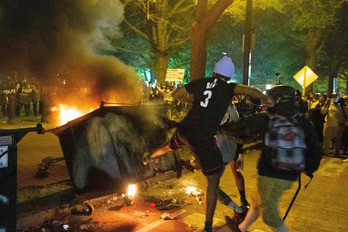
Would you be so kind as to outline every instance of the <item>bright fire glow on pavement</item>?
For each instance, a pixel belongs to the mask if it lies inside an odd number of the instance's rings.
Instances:
[[[185,190],[186,192],[186,193],[191,195],[196,196],[200,194],[199,190],[198,192],[197,189],[197,188],[192,186],[188,186],[188,188],[187,186]]]

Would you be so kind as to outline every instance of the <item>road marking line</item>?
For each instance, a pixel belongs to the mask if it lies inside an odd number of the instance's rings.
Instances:
[[[333,158],[325,158],[330,160],[322,166],[320,166],[318,171],[317,174],[328,177],[339,177],[344,171],[348,166],[348,163],[343,163],[341,160]]]
[[[145,232],[149,231],[162,224],[166,222],[166,220],[161,219],[159,220],[158,220],[146,226],[141,229],[140,229],[135,232]],[[180,211],[176,211],[170,215],[173,215],[173,217],[176,217],[186,212],[186,210],[178,210]]]

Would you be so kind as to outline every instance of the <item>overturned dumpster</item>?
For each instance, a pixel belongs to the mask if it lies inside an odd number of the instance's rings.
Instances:
[[[69,122],[62,126],[49,130],[59,137],[60,143],[72,183],[77,193],[84,198],[90,198],[107,194],[124,189],[128,184],[137,182],[154,176],[154,170],[161,170],[164,172],[175,169],[175,163],[172,156],[168,155],[145,166],[142,161],[144,153],[150,153],[156,148],[164,144],[170,135],[169,131],[173,125],[162,117],[163,106],[150,105],[152,106],[120,106],[102,107],[88,114]]]

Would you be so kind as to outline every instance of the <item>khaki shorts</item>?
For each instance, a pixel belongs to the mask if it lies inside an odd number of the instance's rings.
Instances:
[[[283,225],[283,221],[279,214],[278,208],[278,204],[280,197],[285,190],[290,189],[291,185],[292,185],[292,181],[275,178],[272,178],[264,176],[258,176],[258,181],[257,188],[254,192],[252,198],[252,206],[255,208],[260,208],[262,213],[263,220],[269,227],[277,228]]]

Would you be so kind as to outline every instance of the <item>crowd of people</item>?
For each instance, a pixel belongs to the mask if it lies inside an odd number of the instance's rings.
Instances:
[[[278,207],[279,200],[284,191],[290,189],[292,183],[298,179],[302,172],[311,177],[318,167],[322,156],[322,146],[316,134],[318,129],[309,120],[316,120],[314,108],[319,107],[314,99],[303,100],[291,86],[276,86],[265,94],[253,87],[228,82],[233,75],[234,67],[231,57],[224,56],[215,66],[213,76],[193,81],[176,89],[172,94],[175,100],[189,105],[187,114],[180,122],[168,143],[157,149],[151,154],[151,159],[171,151],[175,151],[186,146],[193,152],[195,162],[200,168],[207,179],[206,202],[206,210],[204,232],[211,232],[216,203],[218,199],[233,209],[234,218],[226,217],[227,225],[235,232],[246,231],[256,220],[261,214],[265,223],[274,231],[284,232],[288,230],[279,214]],[[261,137],[262,146],[260,158],[258,164],[258,180],[256,189],[252,195],[250,206],[245,196],[244,179],[242,175],[238,170],[238,162],[241,145]],[[219,186],[220,179],[224,169],[229,163],[240,194],[241,206],[237,205]],[[344,107],[342,100],[324,104],[320,109],[320,115],[324,119],[322,128],[326,128],[325,123],[330,120],[331,114]],[[233,100],[237,104],[234,108]],[[328,107],[327,114],[324,107]],[[345,99],[344,94],[341,99]]]
[[[158,104],[162,104],[166,106],[168,108],[167,112],[167,116],[169,120],[176,121],[180,121],[187,112],[188,106],[188,104],[179,101],[172,96],[176,89],[181,86],[181,83],[171,82],[165,82],[155,85],[154,86],[152,82],[149,82],[144,92],[145,98],[144,100],[150,102],[154,102]]]
[[[330,98],[325,94],[316,94],[310,93],[306,98],[302,98],[298,90],[297,92],[297,99],[301,114],[307,118],[312,122],[318,137],[323,146],[323,154],[329,156],[334,156],[339,157],[348,155],[348,150],[347,146],[348,140],[348,93],[346,92],[339,94],[334,92]]]
[[[24,108],[24,116],[37,116],[40,112],[40,89],[39,84],[35,77],[31,78],[28,78],[25,76],[21,78],[18,77],[16,72],[14,72],[13,75],[6,75],[1,77],[0,82],[0,101],[2,117],[9,118],[19,117],[21,114],[21,112]]]

